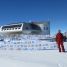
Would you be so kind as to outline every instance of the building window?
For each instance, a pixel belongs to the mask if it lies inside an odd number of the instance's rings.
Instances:
[[[20,29],[20,27],[17,28]]]
[[[48,27],[44,27],[44,30],[48,30]]]
[[[26,27],[26,31],[27,30],[30,28]]]
[[[17,29],[16,27],[15,29]]]
[[[46,28],[47,27],[44,27],[44,31]]]
[[[2,31],[5,31],[3,28]]]
[[[48,27],[46,27],[46,30],[48,30]]]
[[[3,29],[6,30],[6,29],[7,28]]]
[[[7,30],[9,30],[8,27]]]
[[[10,28],[13,30],[14,30],[14,28]]]
[[[8,29],[11,30],[11,28]]]

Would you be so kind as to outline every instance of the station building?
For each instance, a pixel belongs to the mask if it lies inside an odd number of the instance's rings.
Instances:
[[[5,34],[19,34],[17,33],[24,34],[33,34],[46,35],[50,35],[50,22],[23,22],[21,23],[15,23],[2,26],[0,26],[0,33]]]

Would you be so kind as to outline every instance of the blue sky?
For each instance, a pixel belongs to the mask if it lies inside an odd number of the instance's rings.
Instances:
[[[60,30],[61,28],[62,32],[63,32],[67,31],[67,0],[0,0],[0,25],[10,24],[11,23],[16,22],[27,21],[31,20],[32,21],[50,21],[51,34],[55,34],[59,28]]]

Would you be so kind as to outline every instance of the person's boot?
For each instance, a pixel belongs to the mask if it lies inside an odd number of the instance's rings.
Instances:
[[[62,50],[62,52],[65,52],[64,46],[62,45],[61,44]]]

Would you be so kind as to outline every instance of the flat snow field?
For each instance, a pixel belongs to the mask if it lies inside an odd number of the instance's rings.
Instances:
[[[34,50],[11,50],[13,51],[9,50],[0,50],[0,67],[67,67],[67,52],[63,53],[64,52],[59,53],[58,50],[38,50],[40,51]]]

